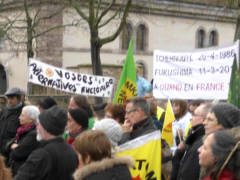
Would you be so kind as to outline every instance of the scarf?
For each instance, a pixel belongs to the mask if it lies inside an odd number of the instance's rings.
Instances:
[[[22,105],[23,107],[23,103],[21,102],[16,105],[12,107],[8,105],[7,104],[7,109],[10,110],[15,110],[21,107]]]
[[[26,126],[20,126],[17,130],[16,136],[16,140],[18,141],[21,135],[22,134],[28,131],[34,127],[36,126],[34,122],[32,122],[32,123]]]

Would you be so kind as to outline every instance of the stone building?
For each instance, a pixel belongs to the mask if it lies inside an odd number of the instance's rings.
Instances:
[[[190,51],[201,48],[205,48],[215,46],[223,46],[232,44],[234,40],[234,36],[238,11],[236,8],[232,8],[228,6],[227,1],[211,1],[195,0],[175,1],[171,0],[165,1],[155,0],[151,1],[139,0],[134,0],[131,10],[128,17],[127,24],[119,37],[114,41],[102,47],[101,52],[101,59],[103,66],[103,73],[118,78],[121,72],[121,67],[124,62],[129,40],[131,36],[135,36],[134,53],[134,60],[142,65],[142,75],[150,81],[152,79],[153,59],[153,51],[156,49],[170,51]],[[64,68],[79,72],[92,74],[91,70],[90,37],[87,24],[82,22],[78,26],[72,27],[67,27],[49,33],[39,38],[35,45],[35,57],[40,60]],[[0,39],[0,94],[2,94],[9,88],[16,86],[27,89],[27,56],[26,51],[18,48],[6,48],[8,44],[2,35]],[[61,14],[46,22],[52,24],[66,24],[79,19],[79,15],[76,14],[75,10],[69,8]],[[117,22],[113,21],[99,33],[104,36],[112,32]],[[51,12],[52,5],[45,8],[45,13]],[[38,90],[33,88],[33,93],[39,93],[44,89]],[[49,92],[45,90],[44,93]]]

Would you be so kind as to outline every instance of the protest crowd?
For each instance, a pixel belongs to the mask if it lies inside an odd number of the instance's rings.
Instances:
[[[119,155],[122,146],[126,145],[143,136],[156,132],[163,133],[164,129],[164,119],[168,113],[166,107],[160,107],[157,100],[150,95],[151,91],[145,92],[145,96],[138,96],[127,99],[125,105],[115,104],[111,102],[102,104],[100,108],[105,110],[105,117],[100,119],[95,115],[94,106],[89,103],[87,96],[75,95],[71,97],[67,109],[60,106],[49,95],[34,105],[24,99],[24,92],[19,88],[12,88],[5,93],[7,103],[0,113],[0,148],[1,152],[0,161],[0,179],[10,180],[51,179],[74,179],[78,180],[83,179],[116,179],[129,180],[134,178],[129,169],[138,167],[131,154]],[[161,155],[159,175],[160,179],[169,180],[194,180],[227,179],[235,180],[240,179],[240,130],[240,109],[232,104],[224,102],[197,100],[171,100],[172,109],[175,119],[172,124],[173,145],[169,146],[166,139],[161,138],[161,148],[157,150]],[[153,161],[157,160],[157,154],[151,154]],[[158,179],[152,175],[151,179]],[[147,175],[144,179],[148,179]]]
[[[79,94],[77,87],[71,96],[67,105],[63,107],[51,96],[46,96],[36,103],[32,103],[27,99],[28,95],[23,89],[16,87],[8,89],[5,93],[6,105],[0,111],[0,180],[139,180],[240,180],[240,108],[231,101],[235,99],[232,85],[227,81],[221,82],[231,86],[230,90],[229,101],[210,98],[189,99],[185,98],[156,98],[153,90],[159,90],[157,77],[150,82],[137,74],[133,58],[128,58],[125,63],[114,98],[110,98],[107,103],[91,104],[85,91]],[[173,90],[193,91],[193,84],[188,84],[173,86],[166,81],[167,93]],[[107,87],[100,89],[93,86],[86,86],[85,89],[98,89],[95,93],[105,96],[109,95]],[[224,89],[210,88],[208,92],[215,90],[214,94],[226,96],[226,92],[219,92]],[[32,61],[30,67],[37,67],[40,62]],[[89,76],[90,80],[94,79],[101,84],[102,81],[96,77]],[[104,115],[99,115],[97,111],[104,111]],[[132,39],[128,47],[132,49]],[[33,73],[31,82],[35,83]],[[113,82],[112,78],[108,78],[108,82]],[[187,96],[194,97],[188,91]],[[124,72],[131,72],[127,77]],[[127,52],[131,54],[132,50]]]

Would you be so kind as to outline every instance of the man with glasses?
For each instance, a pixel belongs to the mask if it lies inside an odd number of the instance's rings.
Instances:
[[[127,100],[126,105],[126,109],[125,120],[123,126],[123,131],[124,133],[121,140],[119,144],[122,144],[130,140],[134,139],[138,137],[152,132],[156,130],[157,130],[152,119],[149,114],[150,110],[150,109],[149,105],[144,97],[137,96],[137,97],[132,98]]]
[[[171,180],[176,180],[174,179],[181,180],[189,180],[187,179],[195,180],[199,180],[200,169],[198,155],[198,149],[202,144],[202,137],[204,136],[205,132],[204,128],[203,123],[206,118],[210,108],[211,108],[211,104],[209,103],[203,103],[195,109],[192,115],[192,127],[186,139],[185,144],[182,142],[179,144],[176,152],[173,159],[173,169],[172,173]]]

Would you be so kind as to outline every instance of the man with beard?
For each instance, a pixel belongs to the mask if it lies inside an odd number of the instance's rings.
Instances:
[[[31,154],[24,164],[20,168],[14,180],[51,180],[55,179],[60,180],[72,180],[72,174],[78,166],[78,157],[72,147],[66,143],[62,137],[67,121],[67,112],[62,108],[56,105],[42,112],[39,116],[39,122],[37,128],[37,138],[40,142],[39,147],[34,151]]]

